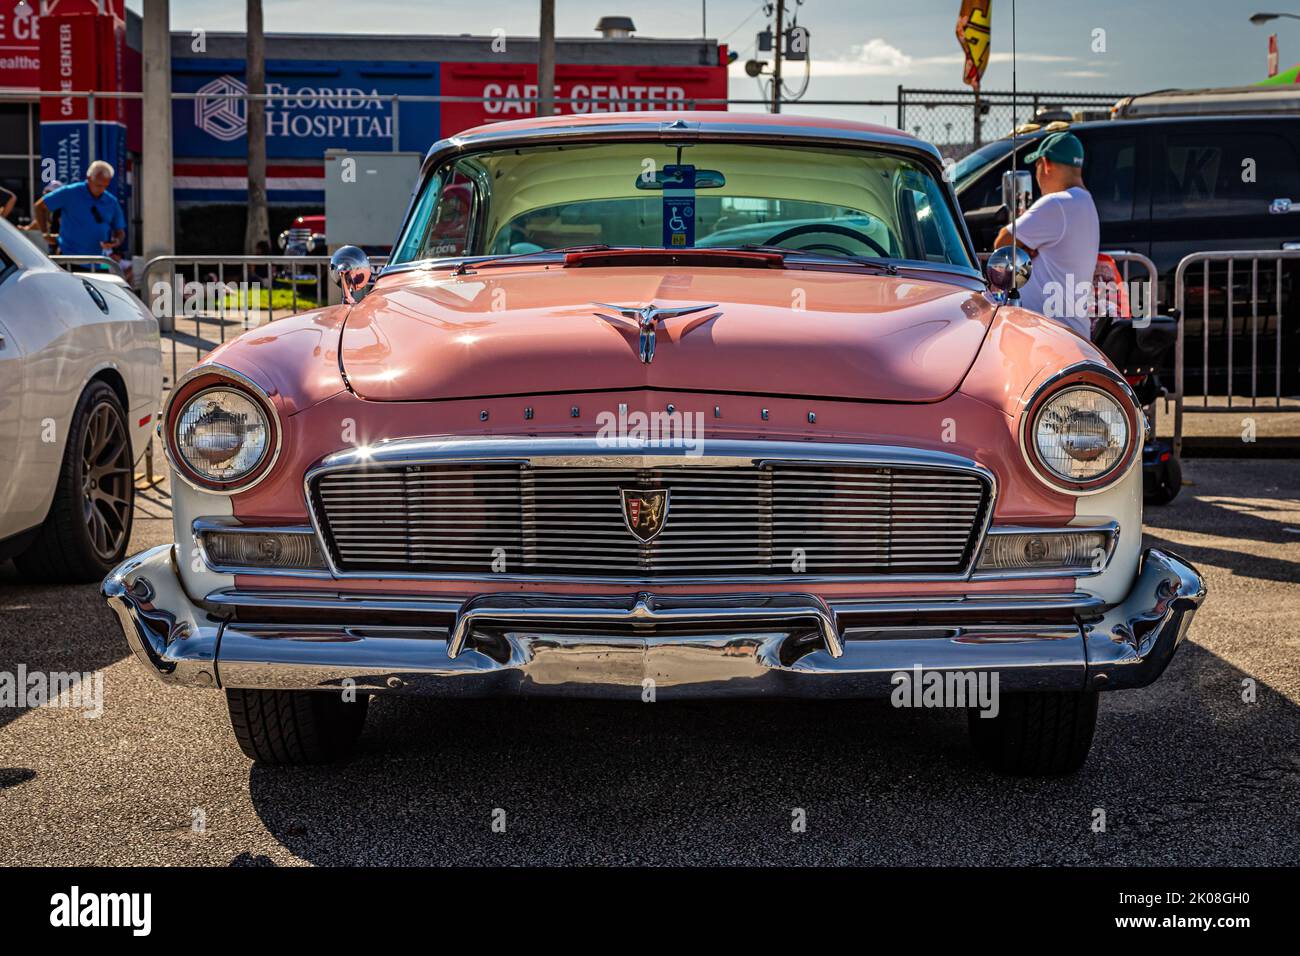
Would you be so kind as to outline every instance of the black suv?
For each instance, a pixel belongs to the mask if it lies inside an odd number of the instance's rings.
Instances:
[[[1213,250],[1282,249],[1300,243],[1300,115],[1172,117],[1076,123],[1068,127],[1085,146],[1084,181],[1096,204],[1101,224],[1101,249],[1140,252],[1153,260],[1159,272],[1158,307],[1163,313],[1173,308],[1173,271],[1188,253]],[[1258,394],[1271,397],[1279,387],[1283,396],[1300,394],[1300,304],[1293,292],[1300,261],[1282,264],[1280,363],[1276,298],[1278,279],[1274,263],[1261,262],[1256,276],[1248,264],[1235,267],[1233,277],[1233,392],[1249,395],[1252,347],[1257,350]],[[1227,267],[1213,264],[1207,286],[1200,266],[1188,274],[1185,323],[1186,391],[1192,393],[1226,394],[1228,380]],[[1010,167],[1011,139],[993,141],[958,161],[951,175],[976,248],[987,252],[1006,218],[1001,199],[1001,176]],[[1047,128],[1016,137],[1019,163],[1045,133]],[[1206,288],[1209,296],[1209,342],[1202,337]],[[1253,320],[1250,305],[1253,282],[1259,294],[1258,318]],[[1209,354],[1209,383],[1202,381],[1202,358]],[[1129,276],[1133,281],[1145,278],[1140,267]]]

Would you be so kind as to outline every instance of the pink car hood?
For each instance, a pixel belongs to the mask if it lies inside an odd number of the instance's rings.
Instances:
[[[406,401],[642,388],[844,398],[896,402],[937,402],[960,386],[980,347],[995,308],[973,284],[844,272],[742,268],[558,267],[489,267],[465,276],[416,271],[383,277],[366,298],[349,312],[341,338],[341,360],[349,385],[363,400]],[[650,304],[663,308],[714,305],[700,313],[659,320],[653,362],[641,362],[637,324],[596,303],[638,308]]]

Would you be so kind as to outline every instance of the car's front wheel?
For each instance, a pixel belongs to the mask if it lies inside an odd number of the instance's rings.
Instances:
[[[125,410],[115,391],[104,381],[93,381],[82,394],[73,415],[50,510],[34,541],[14,559],[19,572],[32,581],[82,582],[100,580],[124,558],[131,532],[134,500],[134,460]]]
[[[354,700],[347,700],[341,692],[227,689],[226,694],[231,724],[240,747],[249,758],[264,764],[312,764],[336,761],[350,755],[362,732],[368,707],[369,695],[359,693]]]
[[[972,745],[981,758],[997,772],[1018,775],[1059,775],[1074,772],[1082,766],[1090,750],[1098,711],[1098,693],[1085,691],[1025,692],[1000,694],[998,710],[994,716],[986,717],[977,709],[968,709],[968,721]]]

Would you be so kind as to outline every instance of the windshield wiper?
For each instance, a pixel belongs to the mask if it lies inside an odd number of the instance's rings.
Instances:
[[[793,257],[830,264],[844,263],[867,266],[878,269],[890,276],[899,276],[899,267],[891,262],[872,257],[858,256],[829,256],[803,250],[762,244],[743,244],[734,246],[710,247],[714,248],[732,248],[745,251],[754,251],[781,254],[784,258]]]
[[[508,254],[477,259],[463,259],[450,274],[458,276],[466,274],[471,269],[510,263],[539,256],[560,255],[575,252],[604,251],[615,248],[603,243],[592,243],[546,249],[523,253]]]

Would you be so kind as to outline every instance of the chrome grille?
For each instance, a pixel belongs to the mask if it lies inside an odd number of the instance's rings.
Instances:
[[[636,469],[540,466],[492,461],[355,468],[323,473],[312,484],[313,505],[336,569],[344,573],[490,576],[494,574],[640,578],[823,575],[958,575],[967,570],[986,521],[991,489],[980,475],[959,470],[791,461],[723,467],[671,467]],[[625,525],[620,489],[668,488],[670,500],[663,531],[649,542],[640,542]]]

